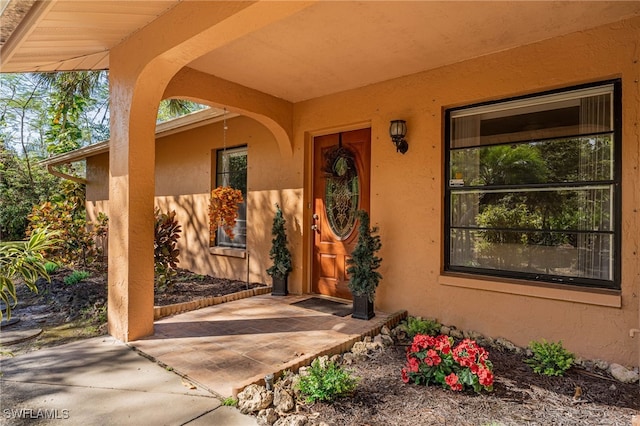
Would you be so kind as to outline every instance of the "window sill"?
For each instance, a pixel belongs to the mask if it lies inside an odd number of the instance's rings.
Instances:
[[[231,257],[238,258],[246,258],[246,250],[242,249],[223,247],[209,247],[209,251],[211,255]]]
[[[621,308],[621,296],[619,291],[598,289],[568,287],[554,284],[532,283],[528,281],[489,279],[472,275],[450,273],[439,277],[437,282],[441,285],[487,291],[547,299],[601,306],[617,308]]]

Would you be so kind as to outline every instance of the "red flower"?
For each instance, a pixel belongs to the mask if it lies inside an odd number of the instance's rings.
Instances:
[[[413,358],[409,358],[408,361],[407,365],[409,372],[414,372],[414,373],[419,371],[419,360],[415,358],[411,357]]]
[[[435,350],[431,349],[430,348],[427,352],[427,358],[425,358],[425,363],[428,358],[432,362],[427,365],[433,365],[438,366],[441,362],[441,358]]]
[[[485,368],[481,368],[478,372],[479,382],[482,385],[487,387],[492,385],[494,380],[494,378],[493,374],[490,370]]]
[[[445,377],[445,381],[447,385],[449,385],[450,388],[455,391],[458,391],[462,390],[462,384],[458,384],[458,376],[454,373],[452,373]]]
[[[444,335],[440,335],[439,337],[435,339],[436,341],[434,345],[436,349],[440,351],[444,354],[449,354],[451,351],[451,347],[450,345],[451,343],[448,336]]]
[[[417,352],[421,350],[434,345],[435,340],[433,337],[426,335],[419,334],[414,337],[414,338],[411,350],[414,352]],[[414,351],[414,347],[418,349]]]
[[[404,383],[408,383],[409,382],[409,378],[407,374],[407,372],[405,368],[403,368],[401,372],[401,376],[402,380]]]

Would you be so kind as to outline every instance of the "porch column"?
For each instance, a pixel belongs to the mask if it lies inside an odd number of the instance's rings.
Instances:
[[[109,195],[108,315],[108,333],[125,342],[153,334],[154,267],[153,252],[154,227],[155,155],[155,121],[158,105],[163,89],[151,75],[140,75],[137,69],[128,65],[134,62],[127,55],[127,49],[112,51],[110,71],[111,121]]]

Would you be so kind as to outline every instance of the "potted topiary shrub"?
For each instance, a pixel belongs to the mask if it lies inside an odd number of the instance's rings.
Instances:
[[[265,271],[272,277],[273,281],[272,295],[279,296],[286,296],[288,293],[287,289],[288,279],[288,275],[292,269],[292,265],[291,254],[287,246],[287,240],[285,228],[286,223],[281,208],[276,203],[276,213],[273,220],[272,233],[274,237],[272,240],[272,246],[269,254],[270,258],[273,262],[273,265]]]
[[[357,217],[359,221],[358,234],[358,240],[356,246],[351,254],[351,258],[347,260],[349,280],[348,286],[353,295],[353,318],[368,320],[375,316],[373,303],[376,289],[383,276],[376,270],[380,267],[382,259],[376,255],[381,247],[380,235],[376,235],[378,227],[370,228],[370,221],[368,213],[362,209],[357,212]]]

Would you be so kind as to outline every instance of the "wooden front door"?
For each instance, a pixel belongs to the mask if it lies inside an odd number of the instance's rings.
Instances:
[[[352,296],[347,285],[346,262],[357,241],[357,222],[354,217],[358,209],[369,211],[370,179],[370,145],[371,133],[370,128],[318,137],[314,138],[313,179],[313,211],[312,228],[314,233],[312,291],[319,294],[351,300]]]

